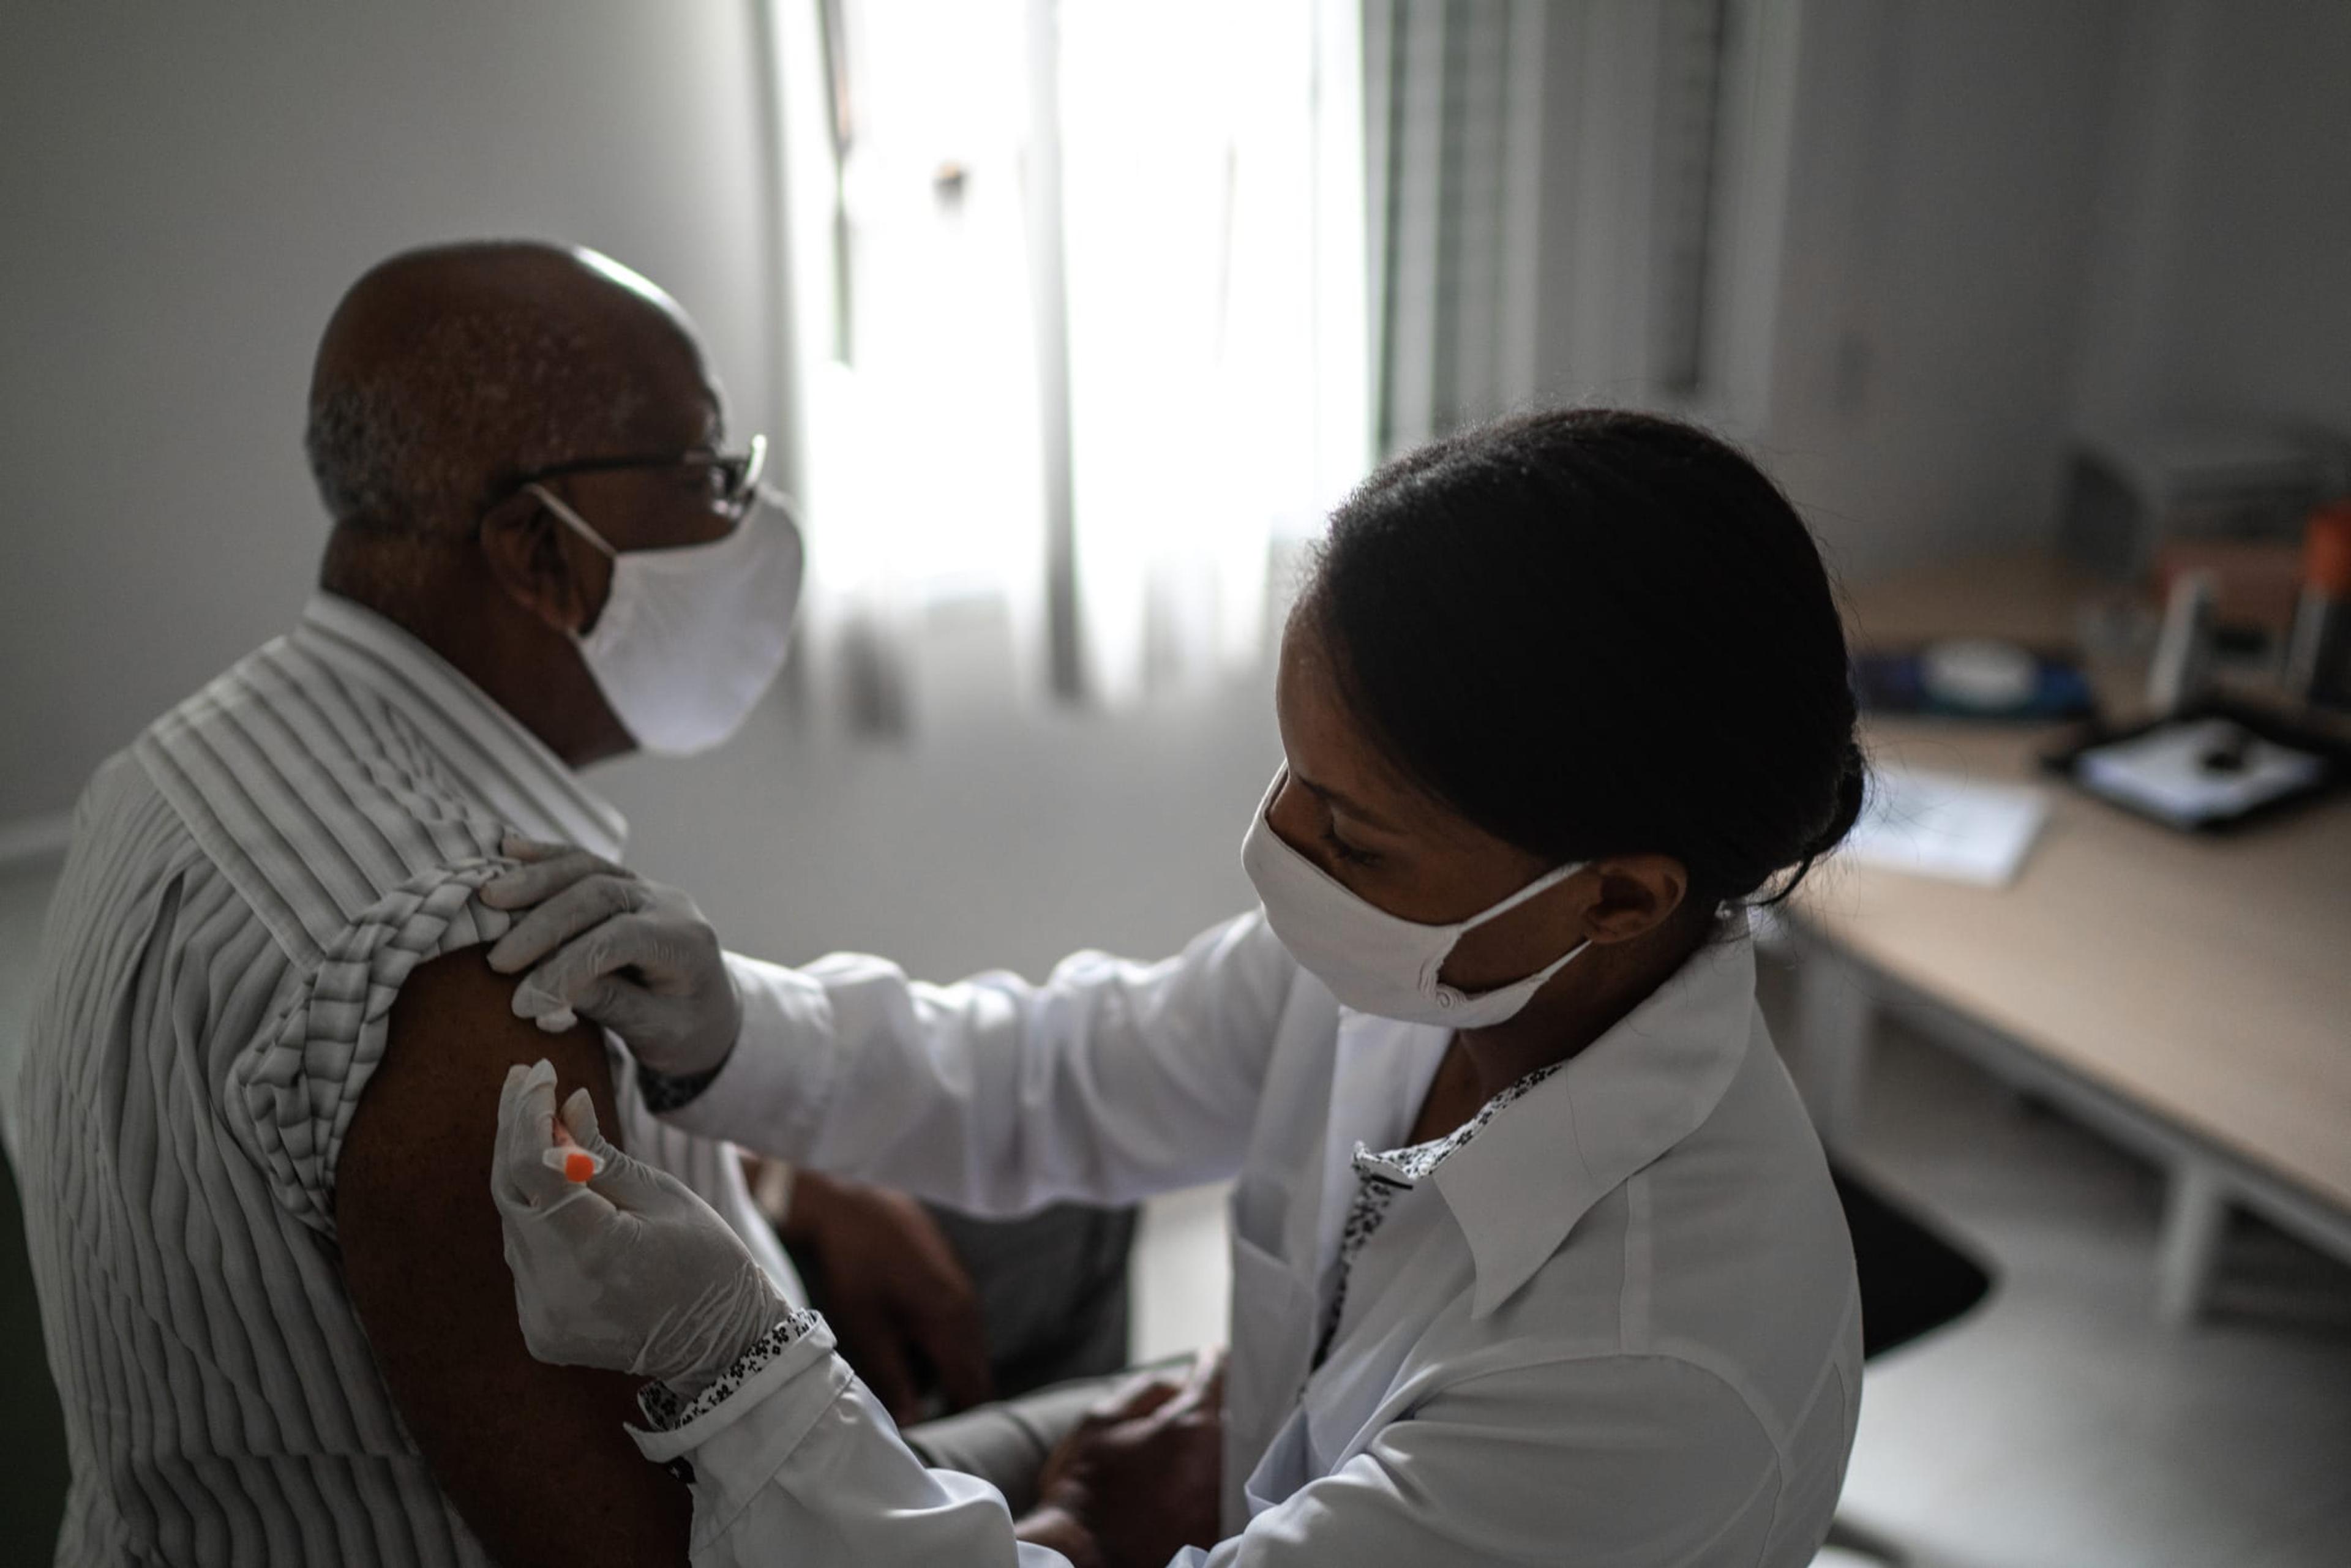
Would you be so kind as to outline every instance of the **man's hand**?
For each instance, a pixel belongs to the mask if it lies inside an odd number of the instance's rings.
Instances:
[[[930,1413],[924,1409],[917,1359],[934,1369],[947,1411],[959,1409],[994,1396],[976,1292],[968,1275],[935,1222],[918,1202],[904,1195],[800,1169],[792,1177],[789,1211],[778,1218],[778,1233],[798,1261],[812,1265],[823,1308],[841,1353],[902,1427]]]
[[[512,995],[513,1012],[550,1030],[569,1029],[579,1016],[591,1019],[619,1037],[640,1064],[675,1077],[706,1072],[723,1062],[742,1030],[742,1009],[715,932],[689,897],[580,850],[508,835],[501,849],[525,864],[484,884],[479,896],[488,907],[524,913],[487,955],[491,968],[507,976],[529,969]]]
[[[1224,1358],[1221,1352],[1203,1352],[1186,1378],[1155,1378],[1132,1384],[1087,1416],[1047,1460],[1040,1479],[1040,1504],[1019,1527],[1019,1537],[1060,1549],[1081,1568],[1160,1568],[1185,1545],[1212,1546],[1220,1537]]]

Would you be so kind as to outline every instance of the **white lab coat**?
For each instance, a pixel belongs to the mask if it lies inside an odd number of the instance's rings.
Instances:
[[[1355,1261],[1339,1334],[1323,1365],[1310,1366],[1355,1183],[1352,1153],[1402,1144],[1447,1044],[1447,1031],[1351,1013],[1300,969],[1254,913],[1205,933],[1178,957],[1150,967],[1080,954],[1040,987],[1001,974],[932,988],[874,958],[837,955],[799,971],[731,959],[747,1004],[744,1040],[713,1087],[673,1119],[692,1130],[979,1212],[1010,1214],[1061,1197],[1114,1203],[1238,1174],[1230,1211],[1233,1290],[1221,1544],[1176,1558],[1186,1568],[1259,1568],[1309,1563],[1388,1568],[1448,1563],[1805,1564],[1827,1529],[1855,1431],[1860,1385],[1858,1306],[1850,1245],[1819,1145],[1755,1008],[1752,949],[1742,925],[1727,930],[1625,1019],[1522,1097],[1397,1200]],[[639,1437],[649,1457],[694,1466],[696,1564],[1060,1563],[1059,1555],[1013,1544],[1001,1500],[976,1481],[924,1470],[818,1333],[799,1342],[684,1428]]]

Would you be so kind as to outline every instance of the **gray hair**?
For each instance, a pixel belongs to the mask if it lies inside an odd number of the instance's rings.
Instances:
[[[554,313],[522,307],[444,313],[396,352],[379,357],[365,372],[322,390],[311,405],[304,443],[308,463],[326,511],[338,522],[372,534],[413,537],[463,534],[520,474],[572,459],[621,453],[645,408],[645,392],[615,354]]]

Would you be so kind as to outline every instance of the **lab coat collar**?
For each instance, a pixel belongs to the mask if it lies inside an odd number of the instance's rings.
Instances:
[[[310,597],[291,641],[410,718],[454,773],[509,825],[533,836],[557,838],[616,862],[626,850],[627,821],[614,807],[586,788],[574,771],[513,716],[431,648],[383,616],[349,599],[322,591]]]
[[[1532,1277],[1595,1203],[1702,1125],[1727,1090],[1750,1044],[1756,969],[1744,914],[1729,920],[1673,977],[1612,1029],[1501,1113],[1435,1170],[1432,1178],[1467,1239],[1475,1264],[1472,1319],[1487,1317]]]

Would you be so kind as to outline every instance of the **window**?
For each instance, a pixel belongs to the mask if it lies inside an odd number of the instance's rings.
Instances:
[[[1269,570],[1284,537],[1311,531],[1366,466],[1368,449],[1360,27],[1357,0],[1205,0],[1177,8],[1084,0],[774,0],[791,240],[813,626],[832,622],[883,643],[914,635],[938,606],[980,602],[1001,609],[1021,687],[1112,701],[1259,664],[1268,637]]]

